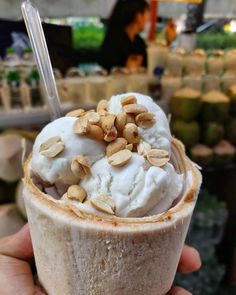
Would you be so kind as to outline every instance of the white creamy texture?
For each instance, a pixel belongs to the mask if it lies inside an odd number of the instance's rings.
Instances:
[[[116,207],[116,215],[122,217],[141,217],[147,215],[151,215],[158,214],[169,209],[174,201],[179,195],[181,193],[183,182],[183,176],[176,173],[173,166],[168,163],[163,169],[161,168],[150,166],[144,158],[133,152],[133,156],[130,162],[125,166],[121,168],[115,168],[108,164],[106,157],[96,162],[92,167],[92,177],[81,181],[81,185],[86,191],[90,199],[103,194],[112,196],[115,201]],[[83,205],[79,205],[79,208],[83,209]]]
[[[63,117],[56,120],[46,126],[38,136],[34,144],[31,165],[31,171],[38,176],[44,181],[53,184],[58,184],[59,186],[63,184],[70,185],[78,183],[79,178],[74,175],[71,170],[71,162],[74,157],[78,155],[82,155],[86,157],[91,166],[94,163],[105,156],[105,143],[100,142],[89,139],[87,137],[78,135],[73,132],[73,125],[77,118],[67,117]],[[60,136],[65,145],[64,151],[54,158],[48,158],[40,154],[39,151],[41,144],[50,138],[55,136]]]
[[[34,145],[31,166],[31,174],[48,185],[44,189],[48,195],[54,197],[56,202],[63,202],[58,200],[66,191],[69,185],[75,184],[79,183],[79,179],[72,172],[70,167],[72,159],[78,155],[82,155],[86,157],[91,166],[92,173],[92,177],[80,181],[80,185],[86,190],[88,199],[104,194],[111,196],[115,200],[116,210],[115,214],[120,217],[140,217],[153,215],[161,213],[169,209],[175,200],[181,193],[183,185],[183,176],[176,173],[173,166],[169,163],[162,168],[151,166],[146,159],[136,153],[132,153],[132,160],[126,165],[119,168],[112,167],[105,156],[107,144],[89,139],[85,136],[74,134],[73,129],[73,125],[77,118],[67,117],[63,117],[47,125],[38,136]],[[109,112],[116,114],[122,111],[120,101],[122,97],[133,95],[137,97],[138,103],[147,107],[148,111],[155,114],[156,123],[152,128],[146,129],[138,128],[142,139],[149,143],[154,148],[159,148],[164,149],[170,152],[171,144],[171,136],[168,121],[163,111],[153,102],[151,98],[140,94],[132,93],[122,95],[113,96],[109,104]],[[54,158],[48,158],[39,154],[40,145],[53,136],[60,136],[65,145],[64,151]],[[105,214],[88,205],[73,201],[73,203],[79,210],[90,213],[100,215]]]
[[[168,121],[166,116],[162,110],[150,97],[136,93],[127,93],[123,94],[114,96],[110,99],[108,111],[114,114],[118,114],[122,111],[122,107],[120,101],[122,98],[134,95],[137,99],[137,103],[145,106],[148,110],[150,112],[155,114],[156,123],[152,127],[147,129],[139,128],[139,133],[144,141],[148,142],[153,148],[158,148],[166,150],[170,152],[171,144],[171,134]]]

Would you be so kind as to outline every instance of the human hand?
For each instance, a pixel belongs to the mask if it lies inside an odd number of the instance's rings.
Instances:
[[[185,274],[188,274],[197,271],[201,266],[201,260],[199,254],[195,249],[188,246],[184,246],[184,247],[180,260],[178,268],[178,272]],[[191,295],[191,293],[184,289],[180,287],[175,287],[171,289],[171,291],[167,294],[170,295]]]
[[[29,259],[33,258],[33,252],[31,240],[28,225],[26,225],[16,234],[2,239],[0,241],[0,277],[1,295],[11,295],[15,294],[20,295],[46,295],[35,283],[33,275],[31,269],[29,262],[28,264]]]

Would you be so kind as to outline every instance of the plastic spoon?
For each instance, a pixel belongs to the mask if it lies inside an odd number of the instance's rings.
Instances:
[[[23,16],[27,30],[31,43],[32,48],[38,67],[41,78],[43,82],[44,87],[50,110],[51,119],[54,120],[61,116],[61,111],[60,102],[57,89],[52,67],[45,38],[43,30],[39,13],[36,7],[29,1],[22,2],[21,8]]]

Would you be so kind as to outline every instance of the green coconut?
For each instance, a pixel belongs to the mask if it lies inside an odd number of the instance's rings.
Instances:
[[[202,142],[206,145],[211,147],[215,145],[220,142],[223,138],[224,134],[224,129],[223,125],[215,122],[210,122],[205,124],[204,123],[202,130]]]
[[[175,118],[180,119],[189,122],[195,120],[199,113],[201,105],[201,93],[191,88],[185,87],[187,88],[178,89],[180,90],[176,91],[171,99],[170,104],[170,109],[174,119]]]
[[[225,127],[226,135],[226,139],[231,143],[234,145],[236,145],[236,118],[230,118],[227,122]]]
[[[189,149],[196,145],[199,141],[200,135],[200,129],[198,123],[194,121],[189,123],[179,120],[173,120],[171,124],[171,129],[174,136],[183,142],[187,149],[188,148]]]
[[[214,157],[213,149],[212,149],[205,145],[199,144],[195,146],[190,150],[190,156],[193,161],[199,165],[203,167],[207,167],[211,165]]]
[[[229,94],[231,104],[230,111],[231,114],[236,115],[236,85],[234,85],[230,87],[228,91],[228,96]]]
[[[234,161],[235,155],[235,147],[229,142],[225,140],[221,140],[213,149],[214,153],[214,164],[218,166],[223,166],[229,164]]]
[[[219,91],[210,91],[202,96],[202,104],[201,115],[202,119],[206,122],[221,122],[225,121],[228,117],[229,116],[230,102],[230,98],[223,93]]]

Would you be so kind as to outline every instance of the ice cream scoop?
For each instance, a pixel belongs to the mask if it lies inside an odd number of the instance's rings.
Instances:
[[[79,177],[74,174],[71,169],[71,162],[74,157],[81,154],[87,157],[90,165],[94,164],[98,160],[105,156],[105,145],[103,142],[95,141],[83,136],[78,135],[73,132],[73,126],[76,120],[74,117],[63,117],[48,124],[41,132],[36,139],[33,149],[31,165],[31,170],[34,175],[39,177],[44,182],[53,185],[70,185],[78,183]],[[40,153],[40,147],[49,139],[56,136],[60,137],[65,147],[63,151],[55,157],[51,158],[45,156]]]
[[[121,101],[125,96],[133,96],[137,98],[137,103],[142,105],[146,107],[148,111],[154,114],[156,122],[152,127],[147,129],[139,128],[139,132],[143,140],[150,144],[152,148],[157,148],[164,149],[170,152],[171,140],[171,134],[169,126],[169,123],[165,114],[159,106],[149,97],[141,94],[135,93],[128,93],[126,94],[117,95],[110,98],[108,109],[110,113],[117,114],[122,112],[122,108]]]
[[[144,158],[136,153],[135,153],[128,165],[127,165],[121,169],[113,167],[108,163],[107,159],[104,158],[96,162],[92,167],[93,174],[91,178],[88,178],[81,181],[81,185],[86,191],[90,199],[96,198],[99,195],[105,195],[112,196],[115,201],[116,207],[116,215],[122,217],[139,217],[149,215],[149,211],[152,210],[151,214],[154,215],[165,211],[169,209],[175,199],[181,192],[183,184],[183,179],[182,175],[176,173],[174,167],[168,163],[162,168],[150,166]],[[86,210],[86,206],[81,203],[78,203],[78,209]]]
[[[77,213],[81,211],[97,215],[112,214],[121,217],[141,217],[159,214],[169,209],[181,193],[183,185],[183,176],[177,173],[170,162],[171,152],[171,143],[172,139],[167,118],[159,106],[155,104],[151,98],[137,93],[129,93],[111,97],[109,102],[103,101],[98,105],[97,112],[78,110],[71,113],[66,117],[57,120],[47,125],[41,132],[37,138],[33,150],[31,165],[31,171],[33,175],[39,178],[45,192],[50,196],[59,199]]]

